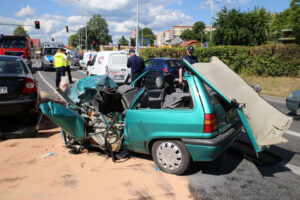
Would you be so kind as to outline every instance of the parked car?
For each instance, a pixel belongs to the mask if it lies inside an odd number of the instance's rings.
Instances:
[[[94,56],[98,53],[96,52],[85,52],[83,55],[82,59],[79,61],[80,67],[80,69],[85,68],[86,70],[88,66],[87,65],[88,62],[93,60]]]
[[[108,75],[117,83],[124,83],[130,72],[130,70],[127,66],[128,54],[124,51],[102,51],[97,53],[97,54],[94,58],[89,64],[87,71],[88,75]]]
[[[76,54],[72,57],[71,61],[71,65],[76,66],[80,66],[79,62],[80,58],[80,55]]]
[[[24,61],[24,60],[19,57],[13,56],[0,56],[0,137],[4,138],[27,137],[33,136],[37,133],[38,129],[38,123],[42,114],[39,111],[39,95],[37,83],[30,70],[30,69]]]
[[[292,119],[271,106],[266,102],[245,82],[218,59],[214,58],[211,63],[202,63],[198,65],[191,65],[186,62],[188,72],[184,76],[184,86],[176,87],[170,74],[166,74],[161,71],[145,71],[140,77],[142,84],[141,88],[132,87],[136,80],[129,85],[125,84],[119,86],[108,76],[92,76],[82,79],[72,86],[71,91],[68,96],[58,88],[59,93],[64,97],[67,103],[68,107],[52,102],[41,104],[42,112],[62,128],[62,135],[66,146],[70,147],[74,144],[83,146],[89,144],[109,153],[115,161],[125,150],[127,151],[151,154],[157,166],[164,172],[175,174],[182,174],[188,169],[192,161],[212,161],[224,152],[234,141],[241,132],[243,126],[249,136],[255,150],[258,153],[268,146],[286,141],[282,136],[292,123]],[[220,85],[218,80],[214,81],[216,74],[219,78],[225,76],[226,85],[222,79]]]
[[[297,115],[300,115],[300,90],[296,90],[292,92],[291,92],[289,96],[286,99],[286,105],[288,109]]]
[[[174,79],[179,77],[179,70],[181,63],[181,61],[177,59],[169,58],[150,58],[145,61],[145,64],[146,70],[161,70],[167,73],[171,73]]]

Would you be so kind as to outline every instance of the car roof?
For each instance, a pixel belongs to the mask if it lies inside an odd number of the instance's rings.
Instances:
[[[21,57],[17,56],[12,56],[4,55],[0,55],[0,58],[6,58],[10,59],[8,58],[15,59],[21,59]]]
[[[147,60],[178,60],[180,59],[174,58],[168,58],[164,57],[162,58],[150,58]]]

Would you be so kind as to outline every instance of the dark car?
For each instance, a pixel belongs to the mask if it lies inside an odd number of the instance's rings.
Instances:
[[[71,64],[74,66],[79,66],[80,55],[74,55],[71,61]]]
[[[0,56],[0,137],[5,138],[28,137],[33,136],[37,133],[38,127],[38,123],[40,119],[41,115],[39,111],[39,101],[40,97],[39,95],[37,83],[31,72],[30,68],[26,64],[22,58],[15,56]]]
[[[180,60],[171,58],[150,58],[145,61],[145,64],[146,70],[161,70],[167,73],[171,73],[173,78],[178,78],[179,76],[179,69],[181,62]]]

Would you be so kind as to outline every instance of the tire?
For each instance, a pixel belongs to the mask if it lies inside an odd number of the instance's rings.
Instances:
[[[167,173],[180,175],[187,171],[192,161],[191,157],[188,151],[184,145],[181,141],[173,140],[159,140],[161,141],[157,141],[153,144],[152,151],[152,156],[157,167],[162,171]]]

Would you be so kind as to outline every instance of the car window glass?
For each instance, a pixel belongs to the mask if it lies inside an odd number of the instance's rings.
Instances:
[[[180,64],[180,60],[166,60],[165,63],[167,66],[167,67],[172,68],[179,68],[181,63]]]
[[[153,64],[153,68],[157,68],[158,69],[162,68],[162,64],[160,63],[158,62],[160,61],[154,61]]]
[[[24,68],[23,67],[20,61],[21,60],[0,60],[0,74],[8,73],[11,74],[25,74]]]
[[[110,58],[109,63],[112,65],[126,65],[127,63],[127,55],[125,54],[114,54],[116,55],[111,55]]]
[[[147,68],[152,67],[153,61],[154,60],[147,60],[145,63],[145,68]]]
[[[94,55],[92,61],[91,60],[91,65],[94,65],[96,60],[96,57],[98,56]]]

